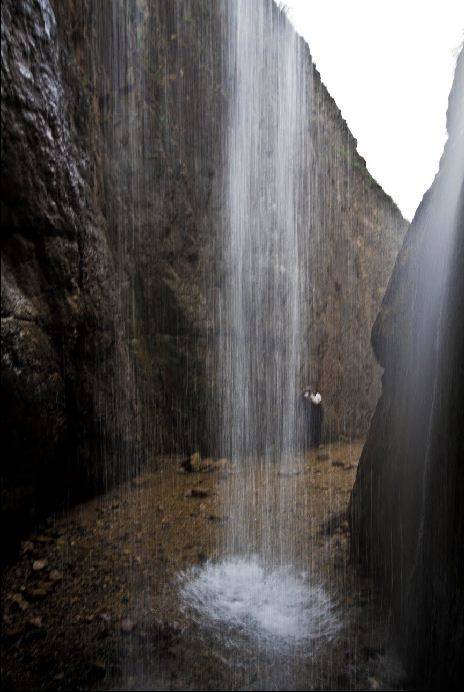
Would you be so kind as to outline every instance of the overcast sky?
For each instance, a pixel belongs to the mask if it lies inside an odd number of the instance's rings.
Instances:
[[[411,219],[424,193],[433,180],[446,137],[445,122],[447,104],[457,53],[464,37],[464,0],[285,0],[289,16],[298,32],[307,40],[314,60],[329,91],[334,98],[358,143],[358,150],[365,159],[371,173],[396,202],[406,218]]]

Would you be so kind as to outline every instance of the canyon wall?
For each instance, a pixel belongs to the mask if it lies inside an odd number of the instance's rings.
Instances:
[[[463,536],[464,451],[462,428],[464,417],[464,321],[462,304],[464,282],[464,54],[460,51],[448,109],[448,139],[434,183],[424,198],[407,233],[372,333],[373,350],[384,370],[382,395],[378,403],[360,462],[350,507],[353,554],[375,577],[391,600],[398,649],[412,683],[424,689],[458,689],[462,684],[462,652],[464,648]]]
[[[134,442],[125,436],[119,421],[133,416],[136,403],[127,348],[120,336],[113,258],[106,221],[99,207],[95,182],[97,167],[92,148],[95,127],[87,95],[67,40],[67,32],[57,25],[52,6],[47,2],[2,2],[2,158],[1,181],[2,277],[2,432],[3,446],[2,479],[2,509],[11,527],[7,541],[44,505],[49,507],[52,498],[61,500],[86,488],[99,488],[106,469],[95,461],[106,444],[108,453]],[[117,398],[120,415],[115,416],[110,403]]]
[[[324,86],[316,69],[311,63],[312,81],[312,102],[310,120],[315,151],[311,189],[311,221],[308,228],[310,290],[308,296],[310,307],[307,329],[307,340],[310,347],[308,356],[310,375],[309,379],[318,382],[325,403],[326,437],[344,435],[348,439],[365,435],[380,392],[381,370],[369,350],[370,331],[407,225],[393,202],[371,176],[356,149],[356,141],[351,134],[338,108]]]
[[[40,508],[98,489],[137,470],[141,463],[162,452],[217,451],[217,400],[218,309],[225,268],[220,250],[223,230],[223,183],[224,131],[230,94],[224,68],[228,28],[224,2],[147,0],[108,2],[101,0],[6,0],[2,5],[2,292],[3,451],[2,492],[4,509],[20,523]],[[313,152],[308,162],[310,210],[305,238],[309,260],[308,321],[304,328],[308,351],[305,377],[318,381],[326,406],[325,436],[364,434],[380,390],[380,369],[371,353],[368,336],[407,224],[394,204],[371,177],[356,150],[356,143],[304,46],[310,95],[308,117]],[[288,21],[269,0],[262,0],[278,21]]]

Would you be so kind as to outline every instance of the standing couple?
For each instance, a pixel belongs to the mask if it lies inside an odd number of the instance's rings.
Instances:
[[[317,448],[320,446],[322,429],[323,415],[322,398],[317,388],[317,387],[305,387],[302,394],[305,410],[305,419],[308,423],[307,428],[310,438],[310,446],[313,448]]]

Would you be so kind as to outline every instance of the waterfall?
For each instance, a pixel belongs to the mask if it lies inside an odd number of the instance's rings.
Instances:
[[[198,311],[215,306],[214,340],[207,346],[216,354],[208,416],[214,429],[219,429],[217,448],[229,459],[227,491],[218,490],[225,523],[219,546],[220,559],[190,571],[179,591],[183,602],[214,633],[218,622],[221,642],[241,643],[242,636],[267,651],[286,655],[281,672],[287,682],[292,680],[295,654],[331,638],[340,626],[320,573],[307,571],[312,560],[297,533],[297,517],[310,516],[307,493],[301,491],[306,466],[301,391],[311,380],[311,298],[315,278],[310,276],[314,264],[312,232],[320,233],[318,205],[311,205],[311,181],[326,177],[316,169],[312,96],[314,70],[307,47],[292,27],[285,14],[273,1],[223,0],[217,10],[221,57],[217,85],[226,97],[205,107],[205,112],[218,129],[219,153],[206,130],[201,110],[189,108],[197,96],[217,93],[205,80],[214,73],[212,56],[192,55],[188,47],[204,45],[203,32],[211,32],[216,20],[205,15],[202,23],[192,23],[189,3],[173,4],[118,1],[108,8],[99,0],[92,4],[97,27],[95,49],[100,67],[97,76],[104,150],[104,184],[115,190],[106,213],[114,245],[120,316],[120,338],[131,358],[129,378],[137,394],[138,411],[122,420],[125,436],[143,440],[138,454],[118,450],[124,478],[152,454],[151,441],[156,439],[156,398],[150,386],[161,358],[160,345],[182,336],[177,319],[188,314],[189,352],[200,361],[201,343],[209,338],[209,328],[196,345]],[[191,288],[181,275],[192,276],[190,249],[173,271],[171,252],[183,252],[189,231],[181,219],[188,218],[197,237],[214,217],[214,203],[219,220],[216,242],[199,245],[198,261],[204,276],[204,302],[190,299]],[[134,611],[149,609],[151,581],[138,582],[136,571],[128,571]],[[194,388],[189,381],[189,359],[178,363],[179,393],[169,397],[194,401]],[[215,183],[210,183],[209,166],[218,165]],[[192,178],[205,201],[191,195]],[[211,193],[213,202],[205,216],[206,198]],[[162,321],[152,328],[153,315]],[[319,142],[317,154],[327,155]],[[167,36],[160,28],[170,26]],[[211,288],[218,287],[213,301]]]
[[[191,570],[180,589],[181,598],[213,632],[218,621],[221,642],[240,642],[243,635],[267,652],[286,655],[279,665],[287,685],[292,679],[296,651],[312,650],[313,645],[332,638],[340,626],[320,573],[307,571],[312,558],[298,535],[296,517],[310,516],[308,494],[301,491],[306,466],[301,391],[309,383],[312,367],[310,319],[315,278],[313,230],[318,237],[324,227],[322,204],[311,204],[312,181],[324,184],[330,168],[324,144],[312,142],[318,127],[313,121],[314,70],[307,47],[274,1],[222,0],[219,11],[222,54],[219,85],[226,98],[204,110],[211,120],[219,120],[221,148],[216,182],[209,189],[209,167],[215,160],[215,147],[206,134],[201,109],[189,109],[198,94],[216,93],[205,81],[214,64],[210,56],[192,56],[187,48],[198,43],[205,26],[191,22],[190,5],[118,1],[109,9],[97,0],[93,5],[98,28],[96,49],[102,69],[97,76],[104,138],[105,184],[115,188],[114,203],[106,212],[114,242],[121,317],[121,340],[127,345],[141,414],[123,419],[127,437],[142,438],[141,456],[151,457],[150,440],[158,434],[150,415],[157,403],[148,386],[159,361],[160,334],[147,324],[165,309],[164,296],[178,295],[169,305],[171,318],[187,314],[192,335],[196,334],[196,314],[204,303],[190,303],[179,269],[192,270],[180,260],[174,273],[166,233],[173,237],[172,248],[182,252],[188,231],[178,217],[199,221],[205,210],[191,194],[191,178],[203,175],[196,194],[212,194],[220,220],[217,240],[198,252],[204,271],[205,307],[213,307],[211,287],[217,286],[214,344],[217,366],[212,378],[209,420],[219,431],[218,448],[229,460],[230,481],[219,499],[226,521],[219,548],[220,560]],[[150,579],[139,586],[135,572],[126,575],[133,583],[134,610],[149,609]],[[120,449],[121,465],[127,476],[139,465],[139,458]],[[178,337],[166,319],[162,338]],[[192,387],[180,381],[186,400],[192,399]],[[178,373],[188,383],[188,359]],[[168,36],[159,30],[169,25]]]
[[[224,81],[228,95],[223,156],[223,191],[222,280],[220,285],[217,372],[220,419],[220,449],[230,459],[228,487],[220,496],[227,522],[220,548],[221,559],[182,576],[182,599],[212,631],[217,633],[224,648],[255,644],[256,661],[263,653],[278,662],[272,684],[292,685],[297,651],[311,651],[319,642],[330,640],[340,627],[318,571],[307,573],[308,556],[297,533],[297,516],[310,516],[307,493],[301,491],[307,459],[304,454],[305,431],[301,396],[310,374],[309,318],[311,305],[309,240],[315,215],[311,207],[310,181],[314,171],[311,119],[312,68],[308,51],[283,12],[272,0],[225,2],[221,5],[228,34],[223,57]]]
[[[141,235],[140,230],[146,223],[144,202],[150,194],[144,157],[146,142],[146,110],[144,106],[147,88],[143,63],[147,43],[145,18],[139,3],[125,0],[109,3],[93,0],[89,6],[90,16],[89,25],[95,27],[92,63],[98,67],[94,73],[95,88],[99,96],[99,108],[103,147],[102,158],[104,166],[103,193],[108,230],[114,249],[113,254],[115,269],[117,340],[122,355],[116,363],[117,373],[111,373],[109,377],[122,377],[127,389],[127,401],[133,401],[131,408],[109,396],[107,415],[113,418],[118,430],[115,448],[107,450],[107,469],[113,469],[110,484],[132,476],[139,471],[145,450],[142,441],[142,413],[148,402],[142,400],[137,381],[137,340],[140,327],[134,283],[136,257],[140,254]]]
[[[2,338],[6,402],[3,424],[7,464],[2,475],[2,506],[16,554],[2,552],[2,678],[10,689],[204,689],[297,690],[422,688],[457,688],[463,644],[462,552],[464,479],[462,426],[464,323],[462,308],[464,245],[464,54],[461,50],[448,112],[448,139],[438,174],[409,229],[373,332],[373,345],[384,371],[382,394],[367,444],[362,438],[379,388],[368,335],[405,227],[399,211],[369,174],[348,127],[312,61],[309,48],[294,30],[277,0],[4,0],[2,7]],[[309,423],[302,389],[315,383],[324,401],[324,449],[308,450]],[[348,551],[349,542],[383,582],[380,594],[358,569]],[[405,655],[407,678],[398,670],[390,642]],[[385,626],[398,625],[397,642]]]
[[[253,3],[239,0],[226,5],[229,40],[225,57],[226,79],[231,94],[227,133],[224,176],[225,224],[223,251],[226,270],[223,287],[220,332],[219,376],[222,380],[222,449],[243,470],[260,465],[261,483],[268,487],[267,473],[276,464],[284,471],[296,471],[296,453],[301,442],[300,420],[298,415],[304,363],[309,354],[303,339],[306,271],[305,250],[302,239],[309,222],[309,175],[311,150],[308,121],[308,72],[305,68],[303,44],[281,10],[271,1]],[[291,559],[291,547],[286,540],[270,540],[270,524],[276,512],[281,515],[293,507],[292,481],[285,482],[285,492],[276,498],[264,497],[262,506],[256,507],[250,496],[251,489],[241,478],[237,481],[235,496],[229,498],[232,531],[229,537],[231,550],[242,552],[252,543],[265,558],[278,563]],[[260,517],[261,540],[252,539],[257,513]]]

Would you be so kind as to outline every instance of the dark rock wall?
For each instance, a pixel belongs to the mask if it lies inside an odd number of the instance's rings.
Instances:
[[[408,231],[372,333],[374,351],[384,370],[382,395],[377,407],[361,459],[351,502],[351,519],[354,555],[371,571],[390,596],[399,645],[407,671],[414,681],[433,689],[456,688],[462,684],[462,651],[464,647],[463,551],[462,542],[463,529],[464,453],[462,426],[464,419],[463,320],[464,231],[464,55],[460,52],[448,112],[448,139],[436,179],[424,198]]]
[[[132,442],[121,438],[120,417],[109,414],[114,395],[120,398],[122,410],[133,408],[135,392],[131,385],[127,350],[118,338],[113,259],[105,220],[96,202],[93,186],[96,166],[91,145],[94,124],[87,97],[63,28],[57,25],[52,6],[47,2],[5,1],[2,5],[2,168],[1,172],[2,238],[2,452],[2,507],[7,516],[13,515],[16,529],[42,506],[63,498],[63,487],[70,494],[101,487],[105,471],[101,462],[103,444],[113,448]]]
[[[182,2],[81,0],[6,0],[2,6],[2,261],[3,481],[4,507],[22,517],[67,495],[93,490],[135,471],[143,460],[163,451],[214,451],[216,408],[217,306],[224,268],[219,252],[223,205],[222,166],[225,115],[230,96],[223,74],[225,35],[223,4],[196,0]],[[379,368],[370,352],[369,332],[406,226],[395,205],[370,176],[338,108],[325,89],[306,49],[312,99],[308,119],[315,150],[311,165],[313,223],[308,219],[308,254],[311,258],[311,315],[307,328],[309,374],[318,380],[326,402],[326,434],[363,435],[379,392]]]

